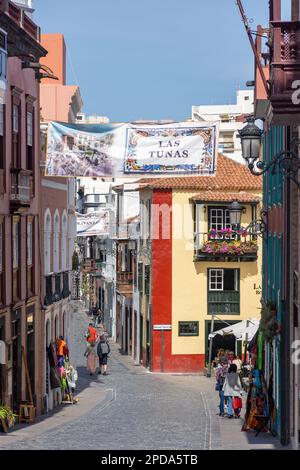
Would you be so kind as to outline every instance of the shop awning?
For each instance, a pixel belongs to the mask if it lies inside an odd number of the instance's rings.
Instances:
[[[226,336],[231,335],[235,336],[237,340],[245,340],[247,334],[248,341],[251,341],[255,335],[259,327],[259,319],[255,318],[244,320],[233,325],[228,326],[212,333],[209,336],[210,339],[215,337],[217,335]]]

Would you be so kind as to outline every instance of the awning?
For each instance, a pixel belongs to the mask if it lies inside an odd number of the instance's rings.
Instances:
[[[249,340],[250,342],[255,335],[259,327],[259,319],[255,318],[251,318],[253,319],[244,320],[233,325],[228,326],[212,333],[209,335],[209,339],[213,338],[217,335],[226,336],[231,335],[235,336],[237,340],[245,340],[247,335],[248,342]]]

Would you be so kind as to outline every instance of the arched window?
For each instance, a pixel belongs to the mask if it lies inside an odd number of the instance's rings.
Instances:
[[[62,271],[66,271],[67,269],[67,242],[68,230],[67,217],[66,213],[63,214],[62,223],[62,230],[61,249],[61,267]]]
[[[54,327],[54,331],[55,339],[59,337],[59,319],[57,314],[55,317]]]
[[[55,212],[54,221],[54,234],[53,245],[53,270],[56,274],[59,270],[59,243],[60,223],[60,219],[58,211]]]
[[[50,273],[51,271],[51,214],[49,209],[47,209],[45,213],[44,232],[44,271],[46,275]]]
[[[63,336],[66,341],[67,339],[67,314],[65,311],[63,314]]]

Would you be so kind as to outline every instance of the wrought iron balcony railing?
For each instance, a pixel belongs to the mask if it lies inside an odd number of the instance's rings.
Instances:
[[[52,274],[45,276],[45,293],[44,304],[47,306],[51,305],[54,301],[53,287],[52,278]]]
[[[62,297],[64,298],[68,298],[70,296],[71,292],[69,286],[69,272],[64,272],[62,273],[63,279],[63,284]]]
[[[234,231],[230,229],[225,229],[220,231],[212,230],[207,233],[195,233],[194,238],[194,245],[195,249],[194,258],[195,261],[235,261],[238,259],[245,261],[255,261],[257,258],[258,248],[256,236],[243,230]]]

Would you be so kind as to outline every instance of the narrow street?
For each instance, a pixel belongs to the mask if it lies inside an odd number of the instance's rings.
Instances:
[[[109,363],[109,376],[98,376],[90,377],[84,366],[82,353],[84,342],[80,341],[80,333],[86,320],[79,315],[76,317],[78,349],[77,365],[79,374],[78,391],[79,404],[75,405],[66,405],[61,407],[53,414],[41,420],[31,427],[23,426],[9,434],[0,436],[0,449],[16,450],[20,449],[51,450],[75,449],[82,450],[90,449],[95,450],[172,449],[200,450],[219,449],[242,449],[275,448],[277,440],[269,436],[256,437],[240,432],[241,420],[223,420],[217,416],[217,394],[214,390],[214,381],[199,375],[171,375],[151,374],[141,367],[133,364],[130,358],[121,355],[117,345],[112,344],[112,351]]]

